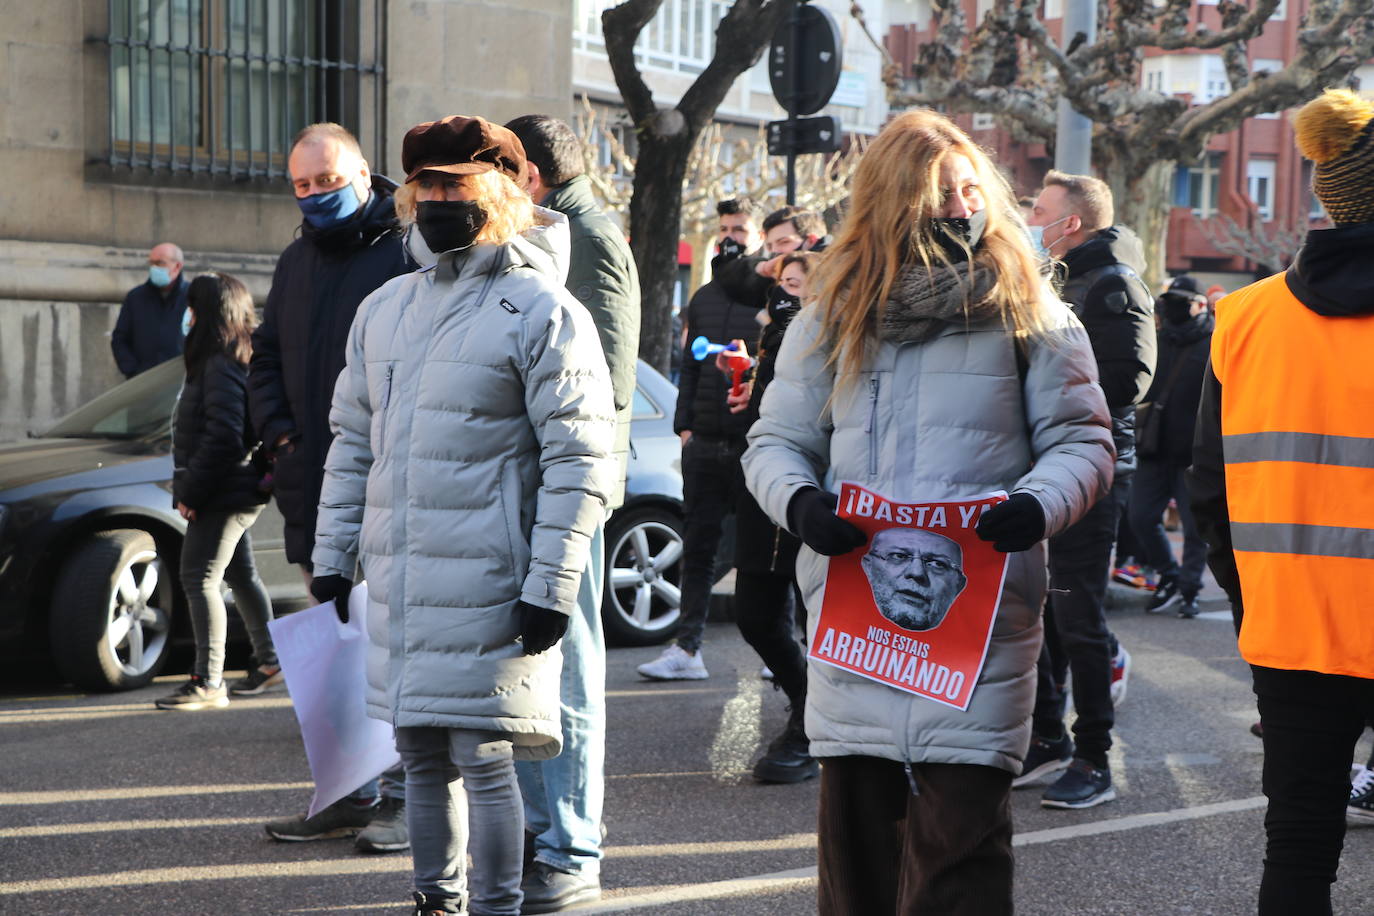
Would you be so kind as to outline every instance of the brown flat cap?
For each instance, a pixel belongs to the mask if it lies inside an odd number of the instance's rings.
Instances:
[[[422,123],[410,129],[403,138],[402,167],[406,174],[406,182],[414,181],[421,171],[432,170],[458,175],[475,174],[498,169],[522,186],[526,175],[526,156],[521,142],[513,132],[479,117],[452,115],[440,120]]]

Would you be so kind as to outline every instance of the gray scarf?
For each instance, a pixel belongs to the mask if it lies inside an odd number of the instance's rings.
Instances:
[[[963,263],[949,266],[937,264],[928,270],[922,265],[909,265],[900,271],[880,319],[880,335],[883,339],[899,342],[920,342],[928,340],[940,333],[947,324],[973,324],[999,315],[1000,308],[987,297],[995,282],[993,272],[985,266],[975,265],[971,281],[968,264]]]

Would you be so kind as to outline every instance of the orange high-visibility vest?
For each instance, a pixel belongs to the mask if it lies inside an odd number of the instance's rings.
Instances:
[[[1293,295],[1281,273],[1229,295],[1220,301],[1211,348],[1212,367],[1222,387],[1222,427],[1227,503],[1245,611],[1239,642],[1241,655],[1252,665],[1374,678],[1374,316],[1324,318],[1308,309]]]

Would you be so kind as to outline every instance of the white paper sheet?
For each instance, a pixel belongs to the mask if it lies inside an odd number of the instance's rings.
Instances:
[[[399,763],[392,724],[367,716],[365,709],[365,671],[367,591],[366,583],[359,583],[349,595],[349,623],[340,624],[332,601],[273,620],[269,626],[300,727],[316,789],[308,812],[311,816]]]

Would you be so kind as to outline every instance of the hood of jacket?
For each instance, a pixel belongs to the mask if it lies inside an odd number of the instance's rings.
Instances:
[[[1291,292],[1308,308],[1318,314],[1329,317],[1349,317],[1374,313],[1374,258],[1374,224],[1361,224],[1355,226],[1309,231],[1303,246],[1285,275],[1285,281]]]
[[[511,241],[510,247],[518,262],[533,267],[561,286],[565,284],[571,258],[571,239],[568,219],[563,213],[540,206],[535,206],[536,225]]]
[[[381,175],[372,175],[370,198],[345,224],[327,229],[319,229],[303,219],[300,225],[300,234],[324,251],[340,251],[370,245],[389,232],[399,231],[399,221],[395,213],[393,197],[397,186],[395,182]]]
[[[1121,263],[1140,273],[1144,272],[1146,265],[1143,246],[1138,236],[1126,226],[1115,225],[1099,231],[1093,237],[1067,252],[1061,260],[1070,278],[1100,267]]]

